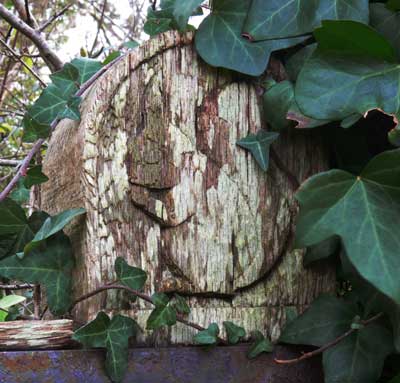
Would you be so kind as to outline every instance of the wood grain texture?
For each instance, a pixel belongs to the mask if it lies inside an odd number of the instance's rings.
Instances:
[[[75,276],[75,295],[80,295],[114,279],[113,267],[116,256],[122,256],[131,264],[142,268],[150,274],[145,289],[148,294],[156,291],[179,292],[186,296],[192,308],[190,319],[204,326],[213,321],[231,320],[243,325],[247,330],[260,329],[276,338],[285,319],[285,307],[294,306],[301,310],[321,292],[331,290],[334,285],[333,273],[326,270],[304,270],[302,266],[303,250],[292,250],[295,217],[297,212],[293,189],[286,174],[272,163],[268,174],[261,171],[249,153],[235,145],[237,140],[263,127],[258,96],[250,82],[238,80],[229,72],[209,67],[198,58],[192,45],[192,36],[169,32],[152,39],[125,57],[100,79],[84,98],[81,123],[65,120],[60,123],[51,140],[44,164],[44,171],[51,181],[43,185],[42,208],[52,213],[71,207],[86,207],[87,215],[70,226],[77,264]],[[282,162],[300,181],[328,167],[323,145],[315,134],[293,131],[283,135],[274,146]],[[94,317],[101,308],[112,313],[122,309],[139,318],[143,325],[152,307],[142,302],[131,303],[124,293],[110,291],[78,305],[74,313],[77,320],[84,321]],[[153,334],[143,333],[140,341],[150,344],[190,343],[192,332],[179,325]]]
[[[68,347],[72,345],[73,324],[73,320],[45,320],[41,321],[37,320],[25,320],[4,322],[0,322],[0,349],[5,350],[19,350],[42,349],[59,349]]]

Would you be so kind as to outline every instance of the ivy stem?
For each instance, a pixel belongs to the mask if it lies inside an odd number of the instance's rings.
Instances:
[[[45,141],[46,140],[42,138],[37,140],[31,149],[22,162],[17,172],[11,180],[0,194],[0,202],[4,200],[16,185],[21,177],[26,175],[27,170],[33,157],[38,152]],[[86,82],[82,86],[75,95],[76,97],[82,96],[85,91],[102,75],[113,65],[117,62],[121,60],[124,56],[120,56],[105,66],[97,72]],[[60,120],[56,119],[51,123],[50,128],[50,133],[54,130]]]
[[[90,298],[100,293],[105,291],[114,289],[119,290],[124,290],[131,293],[141,299],[145,301],[154,305],[150,296],[133,289],[132,289],[127,286],[116,284],[106,284],[108,285],[101,286],[91,292],[87,293],[88,294],[83,295],[75,300],[70,308],[71,311],[77,304]],[[195,329],[199,331],[205,330],[204,327],[192,322],[185,319],[179,314],[177,314],[177,321],[187,326]],[[224,345],[228,345],[228,342],[222,338],[218,337],[218,342]]]
[[[327,344],[311,352],[305,353],[301,356],[297,358],[293,359],[285,360],[275,359],[275,362],[279,364],[294,364],[321,354],[325,351],[333,347],[352,334],[359,329],[351,328],[346,332]],[[366,326],[375,321],[379,319],[385,314],[380,313],[367,320],[364,320],[360,322],[362,325]]]

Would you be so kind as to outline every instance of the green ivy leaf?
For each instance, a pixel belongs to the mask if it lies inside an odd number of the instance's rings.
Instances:
[[[24,211],[16,202],[9,198],[7,198],[0,202],[0,235],[9,234],[17,234],[21,232],[25,228],[28,223],[27,218]]]
[[[387,8],[384,4],[374,3],[370,5],[370,25],[385,37],[393,46],[397,54],[397,58],[400,58],[400,13]]]
[[[79,71],[75,66],[70,63],[66,63],[61,70],[50,75],[50,77],[54,85],[59,88],[62,92],[63,98],[67,99],[78,91]]]
[[[393,351],[391,335],[389,331],[383,326],[376,323],[372,323],[355,332],[333,347],[323,353],[323,364],[325,379],[326,383],[348,382],[361,383],[376,383],[381,374],[385,358]]]
[[[111,320],[106,313],[100,312],[95,319],[74,332],[73,339],[83,344],[84,347],[103,348],[107,348],[106,363],[106,367],[107,373],[113,382],[121,382],[125,374],[128,363],[128,346],[129,338],[136,334],[138,326],[134,320],[128,317],[120,315],[114,316]]]
[[[71,65],[78,69],[79,73],[79,77],[78,81],[80,85],[84,83],[88,80],[103,67],[102,63],[96,60],[85,58],[76,58],[71,61]]]
[[[298,344],[311,345],[320,347],[332,341],[349,330],[354,317],[359,314],[357,305],[353,302],[347,302],[343,299],[340,299],[330,295],[324,294],[317,298],[305,312],[294,320],[289,322],[284,328],[279,339],[280,342],[292,344]]]
[[[253,337],[255,340],[247,353],[247,357],[250,359],[254,359],[255,358],[262,353],[269,353],[273,351],[273,346],[271,342],[267,339],[264,336],[260,331],[256,331],[255,333],[254,331]]]
[[[332,237],[327,239],[321,242],[311,246],[307,248],[307,250],[303,260],[305,267],[316,261],[327,258],[338,253],[340,249],[341,245],[340,240],[336,235]]]
[[[194,0],[178,1],[174,1],[173,15],[177,23],[181,29],[185,28],[189,18],[193,13],[201,4],[204,0]]]
[[[361,23],[347,20],[336,21],[326,20],[322,22],[322,27],[318,28],[314,31],[314,35],[318,43],[318,48],[321,52],[326,51],[333,51],[338,52],[342,55],[358,56],[391,62],[396,62],[396,54],[394,49],[388,40],[369,26]]]
[[[400,302],[400,281],[392,271],[400,268],[400,259],[398,255],[400,240],[397,234],[397,224],[400,213],[400,150],[394,150],[380,154],[370,161],[358,177],[344,171],[333,170],[319,174],[311,178],[303,184],[296,196],[300,204],[300,213],[297,224],[296,247],[307,247],[322,241],[334,235],[339,236],[351,262],[362,276],[379,290],[397,302]]]
[[[113,52],[109,53],[102,63],[102,65],[106,65],[111,62],[117,58],[121,56],[122,53],[119,51],[111,51]]]
[[[131,41],[128,41],[124,43],[123,42],[123,46],[124,46],[129,49],[133,49],[139,46],[140,46],[139,42],[138,42],[134,40],[129,40]]]
[[[160,33],[162,33],[172,29],[171,25],[172,23],[172,19],[166,18],[149,18],[144,25],[144,32],[150,36],[154,36]]]
[[[30,114],[25,114],[22,122],[24,129],[24,133],[23,138],[25,142],[33,142],[40,138],[45,138],[49,136],[51,131],[51,127],[50,123],[41,123],[37,121],[33,118],[28,115]]]
[[[190,308],[185,299],[181,296],[177,294],[173,294],[175,299],[173,303],[173,308],[174,308],[176,312],[181,314],[186,315],[190,314]]]
[[[209,325],[207,329],[198,332],[193,338],[193,339],[196,344],[205,345],[213,345],[217,343],[218,339],[219,332],[219,328],[217,324],[213,323]]]
[[[16,255],[11,256],[0,260],[0,276],[15,280],[23,281],[27,283],[40,284],[45,287],[50,311],[55,315],[61,315],[68,311],[71,305],[72,285],[72,271],[74,264],[74,260],[69,239],[64,234],[60,233],[46,240],[43,248],[33,250],[30,255],[21,259]]]
[[[58,116],[59,119],[67,118],[73,120],[79,121],[81,117],[80,110],[79,108],[82,100],[82,97],[72,96],[68,99],[64,109]]]
[[[161,293],[155,293],[152,297],[152,301],[156,307],[151,313],[147,320],[147,329],[151,330],[155,330],[164,326],[171,326],[175,324],[177,319],[175,310],[169,303],[169,298],[165,294]]]
[[[16,188],[10,193],[9,197],[17,203],[22,204],[26,203],[29,199],[30,195],[30,190],[25,186],[23,177],[21,177],[18,182]]]
[[[400,0],[388,0],[386,3],[386,7],[394,11],[399,11],[400,9]]]
[[[279,133],[273,132],[266,132],[265,130],[261,130],[256,134],[250,134],[245,138],[241,139],[237,141],[237,145],[250,151],[262,170],[267,171],[269,166],[269,155],[270,145],[279,137]]]
[[[138,290],[142,289],[146,281],[147,277],[146,272],[139,268],[133,267],[129,265],[122,257],[118,257],[115,262],[115,266],[114,266],[116,274],[118,279],[122,284],[131,288],[131,289]]]
[[[355,56],[350,57],[339,52],[321,52],[318,48],[305,64],[298,77],[295,90],[295,98],[300,109],[305,115],[316,119],[341,120],[355,114],[362,115],[371,110],[376,109],[383,110],[386,114],[400,115],[399,109],[400,99],[400,65],[392,63]]]
[[[297,44],[305,40],[305,37],[272,40],[254,43],[243,37],[242,36],[242,27],[245,21],[251,0],[218,0],[213,3],[213,11],[200,25],[195,37],[195,42],[196,48],[201,57],[209,64],[213,66],[227,68],[253,76],[258,76],[263,73],[267,65],[271,53],[276,50],[284,49]]]
[[[246,333],[246,332],[243,327],[238,326],[236,325],[232,322],[228,321],[224,321],[223,324],[225,328],[227,334],[228,340],[230,344],[237,344],[241,338],[245,337]]]
[[[8,309],[26,300],[26,297],[21,296],[13,294],[4,297],[0,299],[0,322],[2,322],[6,320],[8,315],[9,315]]]
[[[44,183],[48,181],[48,177],[44,174],[42,172],[42,167],[41,165],[37,165],[30,168],[27,172],[26,176],[24,177],[23,178],[25,187],[29,189],[30,188],[35,185],[38,185]]]
[[[327,1],[319,0],[315,1],[303,0],[289,0],[275,1],[253,0],[249,12],[244,29],[256,41],[269,39],[284,38],[296,36],[311,33],[313,29],[319,26],[322,20],[327,19],[341,19],[354,20],[368,23],[369,17],[368,0],[335,0]]]
[[[48,217],[35,235],[31,242],[30,242],[25,246],[24,251],[25,254],[29,253],[46,239],[59,232],[69,223],[76,217],[85,213],[85,209],[81,208],[77,208],[75,209],[70,209],[62,212],[52,217]]]

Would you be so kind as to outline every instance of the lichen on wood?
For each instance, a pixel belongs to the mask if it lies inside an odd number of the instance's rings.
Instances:
[[[236,80],[231,73],[208,66],[198,58],[192,44],[192,36],[169,32],[152,39],[125,57],[103,76],[84,97],[81,123],[65,120],[60,123],[52,137],[44,164],[44,171],[51,180],[42,189],[42,207],[50,213],[73,207],[86,207],[87,215],[69,228],[78,264],[75,273],[75,295],[84,294],[114,279],[113,266],[116,258],[121,255],[131,264],[146,270],[149,276],[145,289],[148,294],[156,291],[177,292],[187,297],[192,309],[189,319],[205,326],[214,321],[232,320],[250,330],[263,330],[276,338],[285,319],[285,307],[293,306],[302,311],[320,292],[333,289],[334,281],[331,271],[305,270],[302,266],[303,250],[292,250],[294,228],[297,211],[293,188],[285,172],[272,162],[268,174],[262,171],[248,152],[236,146],[237,140],[263,127],[260,103],[254,87],[249,81]],[[293,131],[282,135],[274,147],[281,161],[300,181],[327,168],[327,160],[322,143],[317,136]],[[144,324],[152,305],[138,301],[132,302],[122,292],[107,292],[78,305],[73,314],[81,322],[92,318],[101,309],[111,312],[123,310],[135,316]],[[144,332],[142,341],[148,343],[190,343],[192,331],[179,325],[171,329],[160,331],[154,335]]]

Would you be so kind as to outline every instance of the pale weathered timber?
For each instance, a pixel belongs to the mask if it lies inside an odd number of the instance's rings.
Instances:
[[[42,349],[59,349],[68,347],[72,345],[73,325],[73,321],[65,319],[63,320],[26,320],[3,322],[0,323],[0,349],[7,350],[19,350]]]
[[[249,330],[259,329],[276,338],[285,319],[285,308],[292,305],[302,311],[320,292],[331,290],[334,285],[332,273],[302,269],[303,250],[292,250],[295,217],[297,213],[293,187],[287,174],[272,161],[269,173],[262,172],[250,154],[235,145],[237,140],[263,127],[259,102],[255,89],[249,81],[235,80],[231,73],[209,67],[198,58],[192,44],[192,36],[170,32],[152,39],[125,57],[100,79],[86,95],[81,110],[81,123],[65,120],[60,123],[52,137],[44,163],[44,171],[51,181],[43,185],[42,208],[52,213],[74,207],[85,207],[87,216],[78,220],[70,227],[77,264],[75,275],[75,295],[79,296],[115,279],[113,268],[116,257],[122,256],[131,264],[142,268],[150,274],[144,290],[150,294],[156,291],[175,291],[185,295],[192,308],[190,320],[205,326],[214,321],[232,320]],[[283,135],[274,147],[283,165],[301,181],[313,174],[326,169],[327,161],[321,140],[303,132],[293,131]],[[79,322],[93,318],[100,308],[112,313],[122,309],[135,316],[143,326],[152,306],[146,302],[131,302],[120,292],[108,292],[78,305],[73,313]],[[194,330],[179,325],[153,334],[143,333],[141,339],[149,344],[190,343]]]

